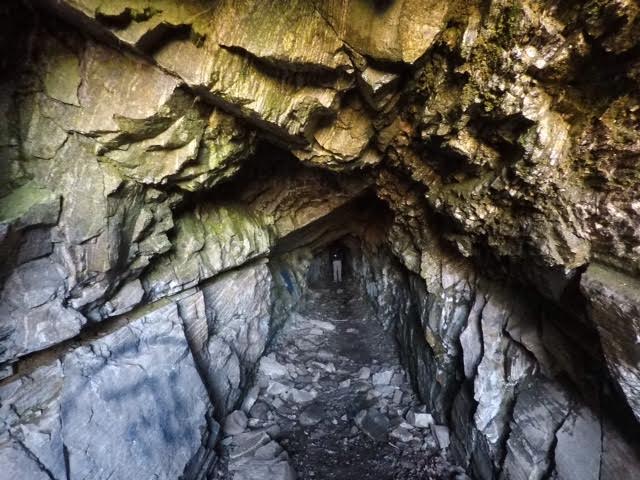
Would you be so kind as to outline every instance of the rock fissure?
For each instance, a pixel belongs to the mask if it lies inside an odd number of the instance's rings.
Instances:
[[[553,439],[551,444],[549,448],[548,457],[548,467],[543,477],[543,478],[547,479],[552,478],[553,473],[556,469],[555,460],[555,451],[557,447],[558,442],[557,438],[557,434],[566,422],[568,417],[572,413],[570,408],[567,412],[565,416],[562,420],[557,426],[555,430]]]
[[[30,450],[19,440],[14,440],[21,446],[28,457],[37,463],[39,468],[47,475],[50,480],[56,480],[55,476],[47,469],[45,465],[43,465],[36,455]]]

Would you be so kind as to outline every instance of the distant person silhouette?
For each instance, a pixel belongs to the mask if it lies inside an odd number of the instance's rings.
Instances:
[[[342,283],[342,262],[343,258],[342,251],[338,247],[334,247],[331,255],[333,271],[333,279],[334,283]]]

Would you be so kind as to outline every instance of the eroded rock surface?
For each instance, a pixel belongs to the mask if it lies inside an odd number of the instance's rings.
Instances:
[[[330,0],[242,1],[14,0],[0,6],[0,171],[0,471],[24,478],[205,478],[214,471],[219,422],[258,394],[250,389],[260,365],[278,371],[263,355],[279,329],[287,326],[309,286],[328,273],[330,245],[339,240],[347,251],[345,270],[366,294],[377,320],[397,336],[400,357],[418,396],[436,422],[432,437],[449,444],[450,459],[479,479],[511,478],[610,479],[640,476],[640,299],[640,177],[639,172],[640,8],[631,0],[551,1]],[[276,431],[263,432],[229,447],[265,456],[259,475],[290,477],[289,456],[275,441]],[[398,442],[411,444],[414,430],[379,411],[367,411],[357,422],[377,439],[386,429]],[[365,364],[344,392],[369,379],[373,390],[385,384],[389,372]],[[313,394],[310,389],[278,382],[289,394],[282,402],[305,403]],[[321,431],[327,419],[311,407],[304,412],[305,428]],[[422,463],[411,454],[403,467],[415,473]],[[324,328],[318,324],[303,331],[312,340]],[[251,468],[237,469],[238,478],[252,478]]]
[[[212,411],[212,406],[189,349],[176,306],[172,304],[160,308],[114,332],[72,349],[61,358],[1,386],[0,397],[3,414],[0,453],[7,478],[125,478],[131,476],[146,476],[150,470],[163,478],[178,478],[202,447],[209,430],[207,417]]]

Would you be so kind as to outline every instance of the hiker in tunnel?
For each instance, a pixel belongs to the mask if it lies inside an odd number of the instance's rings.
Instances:
[[[342,270],[344,254],[341,246],[337,244],[332,247],[331,253],[331,257],[333,273],[333,283],[342,283]]]

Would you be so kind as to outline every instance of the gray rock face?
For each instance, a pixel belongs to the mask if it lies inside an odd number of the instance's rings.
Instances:
[[[7,478],[53,478],[57,479],[66,478],[67,473],[64,458],[60,410],[61,396],[64,380],[61,363],[57,361],[36,369],[27,375],[0,387],[0,412],[2,420],[0,424],[0,467]]]
[[[96,340],[85,340],[67,353],[59,367],[64,378],[52,404],[57,413],[55,419],[60,440],[49,445],[37,444],[25,451],[23,446],[11,442],[3,452],[8,461],[20,461],[25,472],[38,471],[43,460],[27,461],[35,450],[41,458],[52,458],[50,469],[65,468],[64,455],[72,472],[69,478],[84,476],[123,478],[142,475],[142,471],[153,471],[161,478],[196,475],[207,470],[215,455],[213,448],[218,426],[210,419],[213,412],[222,416],[242,399],[241,394],[252,374],[274,329],[285,317],[292,303],[281,303],[273,327],[271,316],[273,288],[271,271],[264,261],[222,274],[207,282],[202,281],[267,248],[271,234],[262,223],[256,222],[253,231],[243,234],[243,222],[251,224],[251,216],[227,214],[213,236],[206,232],[214,247],[197,250],[179,249],[198,271],[192,277],[180,274],[175,284],[156,282],[158,297],[179,290],[174,297],[156,303],[151,314],[147,306],[128,313],[152,292],[145,283],[135,280],[128,281],[102,306],[89,312],[91,318],[120,317],[106,322],[104,329],[110,333]],[[65,269],[44,258],[24,265],[16,270],[6,284],[6,298],[32,308],[67,295]],[[264,462],[256,471],[289,475],[288,463]],[[313,399],[313,393],[294,389],[291,393],[293,401],[307,402]],[[299,272],[288,270],[292,274],[294,290],[288,293],[292,300],[299,292]],[[278,228],[285,233],[292,227],[290,221],[283,217]],[[21,285],[33,277],[34,294]],[[186,226],[182,237],[186,243],[193,241]],[[71,334],[55,337],[51,344],[78,333],[79,328]],[[318,212],[294,220],[304,224]],[[173,266],[166,271],[181,272],[171,258]],[[247,243],[233,243],[244,234]],[[227,240],[222,233],[228,226],[230,234]],[[22,296],[11,298],[9,292],[19,292]],[[200,283],[196,288],[186,289],[189,285]],[[204,385],[197,371],[203,374]],[[98,289],[97,297],[105,293]]]
[[[496,477],[615,478],[638,477],[638,451],[608,411],[625,403],[636,418],[622,418],[635,428],[640,420],[640,192],[638,116],[640,111],[639,8],[633,0],[485,2],[427,0],[223,1],[33,0],[0,7],[0,69],[0,251],[0,359],[1,395],[0,471],[16,478],[134,477],[156,468],[159,477],[191,476],[210,461],[215,428],[204,387],[220,418],[239,405],[267,343],[303,293],[311,254],[324,243],[346,236],[361,249],[352,263],[382,322],[396,331],[412,381],[438,423],[451,420],[451,451],[470,473],[483,480]],[[286,365],[287,373],[267,387],[283,401],[306,406],[316,393],[289,385],[299,372]],[[376,370],[372,397],[384,398],[395,380]],[[316,323],[308,338],[295,339],[302,352],[312,352],[324,325]],[[267,465],[238,475],[286,476]],[[337,362],[321,358],[313,367],[337,375]],[[370,200],[375,214],[364,221],[353,213]],[[606,407],[589,409],[594,391],[604,392]],[[266,442],[264,456],[278,449]]]
[[[474,418],[477,427],[486,437],[490,449],[495,455],[500,451],[503,438],[509,419],[509,410],[515,396],[514,387],[534,372],[535,366],[523,348],[513,342],[503,333],[508,313],[508,304],[504,298],[489,301],[483,310],[481,325],[482,325],[484,355],[478,367],[478,372],[474,382],[474,397],[478,403]]]
[[[598,264],[592,264],[581,278],[581,288],[591,301],[590,310],[591,317],[599,332],[608,368],[624,394],[637,419],[640,419],[640,341],[640,281]]]
[[[151,472],[158,478],[173,479],[179,477],[206,441],[209,430],[207,417],[211,412],[211,404],[188,347],[176,306],[171,304],[156,310],[101,338],[92,341],[67,353],[61,363],[55,362],[2,387],[0,395],[4,415],[0,459],[3,472],[10,468],[17,474],[13,478],[119,478],[143,478]]]
[[[7,354],[0,361],[10,360],[77,335],[85,317],[95,321],[127,312],[141,300],[144,293],[135,277],[155,258],[172,248],[166,233],[173,227],[172,210],[180,200],[182,192],[207,188],[238,171],[238,163],[252,151],[252,136],[230,117],[212,108],[194,106],[195,97],[179,87],[179,81],[154,66],[66,31],[65,40],[45,28],[39,32],[41,41],[28,55],[38,73],[25,74],[37,86],[18,101],[3,87],[1,104],[16,117],[16,132],[3,132],[2,146],[13,142],[6,135],[22,139],[24,159],[15,166],[29,182],[20,179],[0,201],[0,223],[6,231],[1,242],[0,264],[15,275],[24,277],[29,260],[37,261],[39,282],[47,278],[56,295],[47,306],[30,307],[17,301],[22,286],[13,282],[4,285],[3,295],[16,300],[2,306],[1,320],[17,328],[11,335],[3,336]],[[167,195],[154,187],[168,184],[179,185],[179,191]],[[57,285],[53,285],[52,271],[57,271]],[[53,269],[42,258],[49,256]]]
[[[564,393],[558,390],[554,385],[542,382],[532,384],[518,395],[513,413],[509,438],[506,444],[507,452],[503,467],[501,478],[508,479],[542,479],[548,473],[550,461],[549,453],[552,444],[555,440],[555,433],[562,425],[568,413],[568,399]],[[560,445],[566,449],[568,445]]]
[[[63,364],[65,379],[61,400],[62,435],[67,453],[70,472],[74,477],[115,478],[143,477],[152,471],[160,478],[175,478],[182,474],[187,464],[200,448],[207,425],[206,415],[210,408],[208,396],[194,364],[175,305],[159,309],[109,336],[94,342],[89,346],[76,349],[65,357]]]
[[[105,316],[116,316],[121,315],[131,310],[141,302],[144,296],[144,290],[139,279],[135,279],[124,285],[104,306],[101,310]]]
[[[16,269],[6,281],[0,300],[0,329],[3,333],[0,348],[0,362],[8,361],[30,352],[48,347],[78,334],[86,320],[80,313],[66,306],[63,301],[68,289],[68,283],[63,266],[46,258],[27,262]]]
[[[251,259],[264,254],[268,251],[271,241],[271,235],[266,226],[258,216],[241,207],[220,207],[204,204],[194,212],[189,212],[176,221],[176,251],[159,262],[144,278],[143,283],[153,298],[159,298],[168,294],[177,293],[187,288],[192,287],[224,271],[241,265]]]
[[[152,57],[158,64],[193,88],[199,90],[206,99],[233,109],[240,115],[259,124],[267,130],[292,142],[300,143],[311,122],[320,116],[330,114],[335,107],[337,93],[351,83],[343,78],[342,72],[352,69],[348,56],[341,49],[342,43],[331,28],[315,10],[312,5],[299,2],[288,4],[273,3],[269,10],[260,12],[257,3],[250,1],[221,3],[208,12],[214,18],[236,18],[236,26],[228,29],[226,21],[214,26],[202,14],[201,5],[196,1],[189,0],[176,9],[171,6],[151,15],[149,19],[140,23],[127,15],[127,10],[116,7],[102,9],[97,1],[84,0],[78,3],[66,2],[63,8],[70,13],[73,19],[94,17],[92,29],[100,32],[101,37],[115,44],[127,45],[141,54],[148,47],[145,38],[156,38],[159,42]],[[318,71],[329,73],[327,84],[297,86],[287,76],[291,67],[305,76]],[[189,39],[174,38],[167,41],[161,40],[162,26],[184,26],[201,40],[194,43]],[[281,39],[283,35],[291,35],[292,40],[299,36],[288,31],[293,27],[304,40],[310,31],[315,41],[311,43],[298,40],[275,48],[270,44],[255,39],[261,37]],[[97,20],[97,16],[107,18],[122,18],[126,24],[121,28],[112,29]],[[269,74],[255,65],[256,58],[276,67],[275,73]],[[56,10],[60,6],[44,0]],[[267,23],[263,22],[265,13],[271,18]],[[303,16],[298,12],[292,6],[302,9]]]
[[[572,365],[571,355],[581,355],[565,334],[539,319],[515,291],[507,291],[488,282],[475,282],[466,269],[450,265],[440,265],[446,258],[423,259],[423,268],[431,268],[426,292],[422,279],[399,281],[400,275],[378,258],[375,262],[365,258],[360,272],[366,284],[376,277],[378,285],[392,283],[398,293],[392,297],[380,296],[377,289],[369,287],[368,292],[374,302],[381,302],[378,313],[396,315],[398,334],[410,372],[417,384],[420,395],[432,409],[435,419],[451,419],[450,452],[478,479],[493,479],[500,468],[503,478],[546,478],[552,465],[554,478],[589,478],[598,473],[603,456],[598,423],[607,418],[602,414],[591,413],[587,406],[576,399],[570,404],[568,389],[552,377],[560,367]],[[635,472],[637,453],[629,459],[614,440],[610,459],[620,454]],[[576,378],[576,373],[569,368],[568,374]],[[629,305],[629,297],[620,304]],[[428,265],[433,261],[437,262],[435,268]],[[618,311],[608,303],[611,312]]]
[[[581,478],[587,480],[597,480],[601,478],[602,442],[602,429],[599,419],[588,408],[584,407],[576,411],[571,411],[556,434],[557,444],[555,451],[555,472],[558,480],[576,478]],[[629,473],[634,471],[633,465],[629,464]]]
[[[205,367],[207,383],[217,404],[217,411],[221,414],[231,411],[241,398],[241,392],[248,385],[249,373],[253,371],[264,351],[265,345],[269,338],[271,275],[266,265],[263,263],[228,273],[202,288],[210,334],[205,353],[206,363]]]
[[[600,478],[634,478],[640,476],[640,460],[637,451],[629,441],[620,435],[619,431],[608,421],[602,422],[602,450]]]

